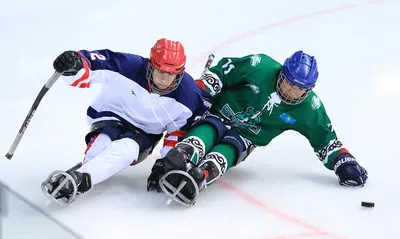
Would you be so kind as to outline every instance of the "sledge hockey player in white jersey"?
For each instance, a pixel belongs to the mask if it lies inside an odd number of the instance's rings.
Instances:
[[[162,157],[185,136],[185,128],[191,125],[196,117],[203,114],[206,110],[203,102],[202,93],[191,76],[185,72],[186,57],[183,45],[179,42],[168,40],[162,37],[151,49],[149,58],[127,53],[115,52],[107,49],[91,51],[84,50],[76,51],[66,51],[58,56],[53,63],[55,70],[62,74],[65,81],[71,86],[81,88],[88,88],[95,83],[103,84],[101,92],[87,110],[88,124],[92,126],[85,138],[87,146],[83,161],[67,171],[54,171],[42,184],[42,190],[47,197],[53,201],[63,204],[68,204],[74,201],[77,195],[87,192],[95,185],[105,180],[132,165],[138,164],[147,157],[162,138],[164,132],[166,132],[161,153]]]

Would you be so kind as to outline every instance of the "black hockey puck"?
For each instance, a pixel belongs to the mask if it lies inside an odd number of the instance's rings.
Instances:
[[[362,201],[361,204],[362,207],[364,207],[372,208],[376,205],[372,202],[366,202]]]

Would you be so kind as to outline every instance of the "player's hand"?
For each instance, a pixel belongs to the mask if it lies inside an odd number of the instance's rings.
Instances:
[[[75,75],[83,67],[82,58],[76,51],[65,51],[56,58],[53,63],[53,66],[56,71],[63,74],[63,75],[68,76]]]
[[[334,161],[334,171],[338,178],[339,184],[343,186],[362,187],[366,182],[368,178],[368,171],[361,166],[350,153],[344,153],[339,155],[338,155]]]
[[[152,168],[152,171],[150,175],[147,180],[147,191],[150,191],[157,190],[157,192],[161,192],[161,189],[159,185],[159,179],[166,173],[165,166],[165,162],[164,158],[160,158],[159,160],[158,158]]]

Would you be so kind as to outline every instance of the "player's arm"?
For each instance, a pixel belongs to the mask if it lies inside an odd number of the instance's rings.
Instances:
[[[313,148],[317,156],[326,168],[334,171],[338,178],[340,184],[346,186],[363,186],[368,178],[367,171],[361,166],[359,164],[354,156],[339,139],[336,133],[322,103],[317,97],[318,102],[320,105],[318,109],[309,109],[307,112],[305,127],[300,130],[300,133],[306,137]]]
[[[56,71],[62,73],[64,80],[71,86],[81,88],[89,88],[92,83],[104,83],[111,78],[110,77],[106,77],[107,71],[112,72],[121,72],[123,71],[122,67],[128,58],[128,54],[115,52],[106,49],[101,50],[89,51],[88,50],[72,51],[66,51],[58,56],[54,62],[53,65]]]
[[[239,84],[245,82],[247,78],[245,76],[249,70],[251,58],[249,55],[244,57],[227,57],[223,58],[214,66],[209,69],[202,78],[196,81],[197,85],[203,90],[209,93],[212,97],[221,92],[224,88],[228,88],[234,85]]]

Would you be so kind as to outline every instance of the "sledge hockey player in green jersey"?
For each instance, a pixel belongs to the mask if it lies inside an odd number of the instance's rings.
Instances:
[[[306,137],[315,153],[324,166],[335,173],[338,178],[339,184],[345,186],[363,186],[366,182],[368,175],[367,171],[358,163],[354,157],[338,138],[324,107],[320,99],[313,91],[319,75],[316,58],[298,50],[281,64],[265,54],[258,54],[241,57],[226,57],[221,59],[218,64],[210,68],[202,78],[196,81],[199,87],[209,94],[211,106],[207,115],[193,125],[188,131],[183,140],[179,143],[163,158],[157,160],[148,179],[147,190],[163,191],[173,200],[181,204],[190,206],[195,203],[198,193],[224,175],[230,168],[238,165],[251,154],[254,148],[268,145],[275,137],[288,130],[294,130]]]

